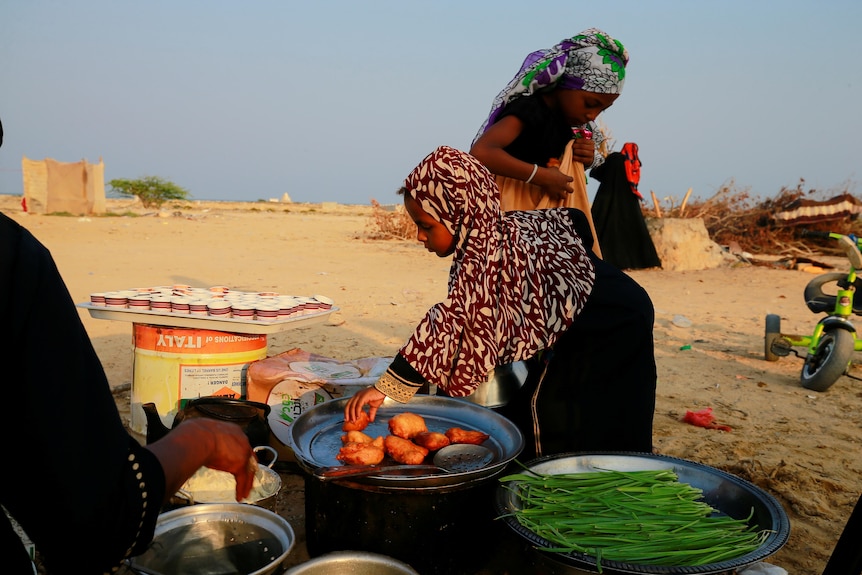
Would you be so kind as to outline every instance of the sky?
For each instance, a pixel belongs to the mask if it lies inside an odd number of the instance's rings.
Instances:
[[[623,94],[600,118],[619,152],[625,142],[637,142],[643,163],[639,190],[678,205],[690,188],[694,199],[708,199],[725,187],[759,198],[774,197],[783,187],[817,191],[819,200],[846,191],[859,195],[862,122],[862,3],[857,0],[728,0],[724,1],[658,0],[577,1],[443,0],[218,1],[6,0],[0,3],[0,114],[5,134],[0,154],[0,194],[22,194],[21,159],[105,162],[105,181],[159,176],[187,189],[192,199],[254,201],[281,198],[286,192],[294,202],[397,203],[396,191],[410,171],[439,144],[468,150],[497,93],[507,84],[529,52],[551,46],[587,28],[598,27],[624,43],[630,54]],[[592,198],[599,184],[590,178],[589,193]]]

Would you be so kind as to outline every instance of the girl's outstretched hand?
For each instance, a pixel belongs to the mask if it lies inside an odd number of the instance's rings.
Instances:
[[[373,386],[369,386],[355,393],[348,401],[345,407],[344,417],[346,421],[356,421],[360,416],[360,412],[362,412],[365,405],[369,405],[368,417],[371,422],[375,421],[376,414],[378,409],[386,398],[386,395],[379,391]]]

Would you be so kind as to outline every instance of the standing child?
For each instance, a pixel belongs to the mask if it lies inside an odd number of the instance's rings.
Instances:
[[[497,177],[501,206],[504,211],[573,206],[586,214],[594,239],[594,251],[601,255],[590,213],[590,205],[587,195],[585,170],[598,165],[603,161],[602,149],[604,138],[594,122],[599,114],[612,105],[622,91],[628,54],[621,43],[600,30],[591,28],[548,49],[530,53],[518,73],[495,99],[490,114],[475,137],[470,153],[484,163]]]
[[[591,242],[583,213],[571,208],[501,212],[494,177],[475,157],[444,145],[425,158],[408,177],[401,191],[406,209],[417,226],[417,240],[438,257],[453,256],[446,299],[430,309],[383,376],[373,386],[360,390],[345,404],[345,421],[356,421],[367,404],[371,421],[386,398],[407,403],[425,383],[432,383],[447,396],[469,397],[487,378],[495,366],[540,356],[546,369],[525,384],[503,414],[520,428],[525,437],[524,458],[575,451],[651,451],[656,372],[653,350],[653,306],[646,292],[628,276],[598,258],[589,250]]]

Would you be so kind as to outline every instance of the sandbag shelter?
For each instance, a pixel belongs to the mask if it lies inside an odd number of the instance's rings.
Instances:
[[[105,214],[106,208],[104,178],[104,164],[101,157],[98,164],[92,164],[84,160],[73,163],[59,162],[53,159],[33,160],[23,157],[22,162],[24,206],[27,213],[46,214],[62,212],[79,215]]]

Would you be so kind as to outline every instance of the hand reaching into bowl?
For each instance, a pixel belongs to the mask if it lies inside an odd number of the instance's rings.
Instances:
[[[174,493],[202,466],[231,473],[236,478],[236,500],[241,501],[248,497],[253,485],[254,477],[258,467],[256,458],[248,439],[241,427],[233,423],[207,418],[194,418],[183,421],[168,434],[158,441],[146,446],[159,460],[165,474],[166,486],[166,500]]]

